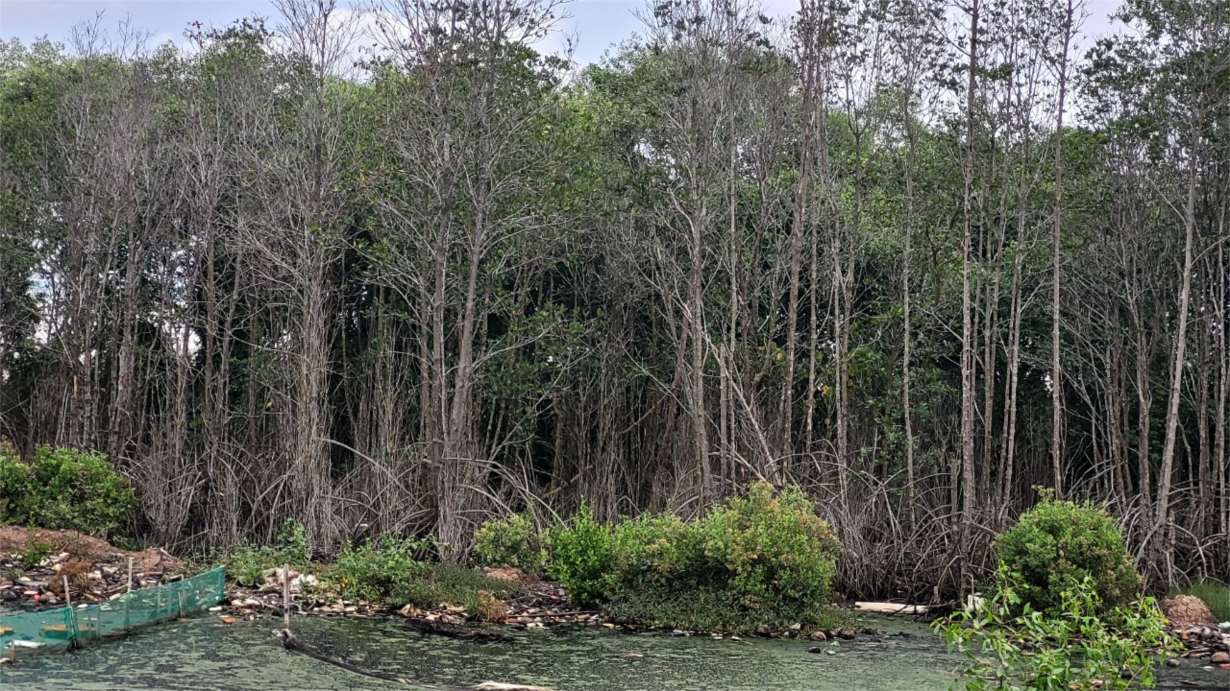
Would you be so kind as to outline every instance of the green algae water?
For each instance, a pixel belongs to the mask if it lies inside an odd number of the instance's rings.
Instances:
[[[619,632],[593,628],[564,628],[513,632],[514,641],[506,643],[475,643],[413,633],[396,621],[304,618],[292,623],[298,638],[364,668],[388,672],[433,684],[466,685],[486,680],[540,685],[563,691],[779,691],[887,689],[945,690],[959,662],[924,625],[877,619],[859,622],[891,633],[832,644],[752,638],[740,640]],[[225,626],[215,617],[205,616],[173,622],[68,654],[25,655],[15,667],[0,666],[0,689],[57,689],[82,691],[100,689],[216,689],[228,691],[280,691],[286,689],[392,689],[408,687],[354,674],[282,648],[270,636],[281,620],[270,617]],[[817,644],[834,654],[805,652]]]
[[[476,643],[414,633],[395,621],[303,617],[292,622],[297,636],[303,641],[364,668],[392,673],[431,684],[464,686],[482,681],[515,682],[545,686],[561,691],[849,691],[892,689],[942,691],[955,679],[964,657],[946,652],[943,642],[923,625],[904,620],[861,616],[857,625],[885,630],[889,633],[835,644],[753,638],[742,640],[625,633],[595,628],[565,628],[512,632],[512,643]],[[280,647],[270,634],[281,622],[274,616],[225,626],[214,616],[201,616],[144,629],[126,637],[106,640],[73,653],[24,654],[16,666],[0,665],[0,690],[90,691],[107,689],[259,691],[404,689],[408,687],[355,674]],[[1201,688],[1228,681],[1222,669],[1215,674],[1195,668],[1174,670],[1159,669],[1159,682],[1181,683],[1197,679]],[[811,646],[821,646],[825,653],[807,653]]]

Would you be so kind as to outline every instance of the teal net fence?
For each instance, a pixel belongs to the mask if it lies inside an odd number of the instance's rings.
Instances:
[[[132,591],[103,603],[31,613],[0,613],[0,650],[7,654],[10,648],[51,649],[82,645],[100,638],[124,633],[137,628],[182,617],[214,606],[223,599],[225,587],[225,567],[219,567],[203,574],[176,582]]]

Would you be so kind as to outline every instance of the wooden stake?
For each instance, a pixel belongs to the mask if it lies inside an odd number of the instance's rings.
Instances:
[[[127,630],[131,627],[130,616],[130,610],[132,586],[133,558],[128,556],[128,566],[127,587],[126,594],[123,598],[124,602],[124,615],[125,613],[124,629]]]
[[[290,587],[289,566],[284,564],[282,575],[284,583],[283,593],[284,629],[290,631]]]
[[[72,627],[72,631],[70,635],[69,644],[71,648],[76,648],[78,643],[77,640],[77,629],[76,614],[73,609],[69,587],[68,576],[62,576],[62,580],[64,587],[65,602],[67,610],[68,622]]]

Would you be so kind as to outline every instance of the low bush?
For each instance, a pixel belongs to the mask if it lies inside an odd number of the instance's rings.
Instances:
[[[242,545],[218,560],[226,564],[228,573],[238,584],[251,587],[263,584],[267,574],[276,569],[286,566],[302,571],[307,569],[310,565],[312,555],[304,525],[292,518],[284,522],[274,545]]]
[[[31,569],[37,566],[50,557],[55,552],[53,544],[48,541],[33,539],[29,539],[20,553],[18,560],[23,569]]]
[[[841,547],[828,524],[817,516],[814,504],[798,489],[791,487],[776,493],[767,483],[754,484],[746,497],[734,498],[698,520],[686,523],[673,514],[645,515],[608,527],[598,524],[586,508],[569,523],[552,530],[550,575],[563,583],[572,598],[582,605],[606,604],[609,614],[648,624],[705,630],[744,631],[760,626],[797,623],[817,626],[833,614],[824,611],[831,597],[831,582]]]
[[[338,586],[342,596],[347,599],[374,602],[395,600],[395,593],[414,576],[423,572],[426,567],[416,556],[426,547],[422,542],[398,538],[387,534],[377,539],[366,541],[361,545],[348,544],[337,557],[335,565],[328,578]],[[404,604],[399,601],[391,604]]]
[[[29,510],[30,496],[33,492],[31,468],[14,453],[0,446],[0,523],[9,524],[29,524]]]
[[[624,590],[672,584],[679,585],[690,576],[695,579],[693,564],[697,564],[703,556],[703,547],[699,543],[697,531],[673,514],[667,513],[659,515],[644,514],[636,518],[623,520],[613,529],[612,546],[614,557],[614,566],[619,578],[619,589]]]
[[[517,592],[516,584],[491,578],[476,569],[453,565],[437,565],[429,567],[425,566],[413,572],[411,576],[394,587],[388,600],[395,606],[409,604],[424,608],[434,607],[444,603],[465,607],[468,615],[485,620],[497,620],[502,603],[496,602]]]
[[[973,601],[966,609],[934,624],[951,646],[967,655],[971,663],[962,671],[965,690],[1003,689],[1041,691],[1143,688],[1153,687],[1153,669],[1161,657],[1178,652],[1178,643],[1164,632],[1165,621],[1153,598],[1141,598],[1128,605],[1114,606],[1108,613],[1093,578],[1088,576],[1060,590],[1058,603],[1044,612],[1036,609],[1018,593],[1018,575],[1002,565],[996,575],[993,598]]]
[[[698,523],[706,561],[699,566],[703,571],[698,577],[724,589],[738,604],[753,608],[796,603],[827,603],[831,597],[831,582],[842,547],[827,522],[817,516],[814,505],[797,487],[788,487],[776,494],[766,482],[753,485],[746,497],[732,499]]]
[[[346,600],[359,600],[399,607],[408,604],[428,609],[445,604],[465,607],[468,615],[485,620],[501,620],[503,604],[500,599],[516,591],[515,584],[490,578],[476,569],[456,565],[430,564],[423,559],[433,548],[431,541],[406,539],[385,535],[358,545],[348,544],[337,557],[335,565],[324,577]]]
[[[706,588],[687,588],[648,585],[638,588],[624,589],[614,595],[603,607],[604,614],[617,621],[626,621],[653,627],[733,634],[747,634],[759,631],[762,626],[774,632],[789,631],[797,625],[798,631],[805,635],[813,631],[826,631],[849,627],[852,621],[845,611],[820,602],[802,603],[782,603],[751,609],[735,603],[727,592]]]
[[[547,536],[551,551],[551,558],[547,574],[565,586],[571,599],[578,604],[588,606],[608,600],[617,582],[614,571],[615,559],[612,530],[596,521],[587,505],[582,505],[580,512],[570,521],[553,529]]]
[[[995,541],[995,553],[1011,574],[1015,594],[1022,603],[1044,612],[1058,612],[1063,604],[1064,593],[1087,579],[1092,583],[1104,612],[1130,604],[1139,594],[1141,581],[1125,545],[1123,537],[1113,520],[1103,509],[1092,504],[1055,500],[1044,490],[1042,502],[1023,515],[1017,525],[997,537]]]
[[[509,566],[519,568],[528,573],[537,574],[544,569],[547,557],[544,541],[536,529],[533,520],[527,513],[513,515],[505,519],[490,520],[484,523],[476,533],[474,549],[476,560],[483,565],[496,567]]]
[[[42,488],[38,506],[30,512],[34,523],[50,528],[71,529],[104,537],[125,522],[135,504],[135,494],[121,475],[112,470],[103,455],[43,446],[37,450],[32,468],[34,482]]]
[[[106,538],[127,521],[136,503],[134,490],[128,487],[124,477],[112,470],[103,455],[47,446],[37,448],[32,464],[27,464],[10,452],[0,452],[0,522],[29,525],[50,529],[74,530]]]

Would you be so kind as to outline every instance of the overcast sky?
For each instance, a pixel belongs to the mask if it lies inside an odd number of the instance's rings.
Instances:
[[[255,16],[270,17],[276,13],[269,0],[0,0],[0,38],[7,40],[15,37],[27,42],[45,36],[57,41],[66,41],[70,28],[102,11],[105,24],[112,25],[130,15],[136,27],[149,31],[157,44],[168,40],[182,42],[184,29],[189,23],[198,21],[206,25],[224,26],[239,18]],[[583,63],[598,60],[610,46],[627,38],[640,28],[634,12],[645,5],[642,0],[575,0],[566,5],[567,18],[561,23],[561,29],[577,37],[576,61]],[[1118,4],[1118,0],[1088,0],[1087,5],[1090,15],[1085,25],[1085,35],[1096,37],[1113,31],[1108,16]],[[797,0],[768,0],[763,2],[770,13],[787,14],[797,5]],[[558,39],[547,44],[552,48],[559,43]]]

